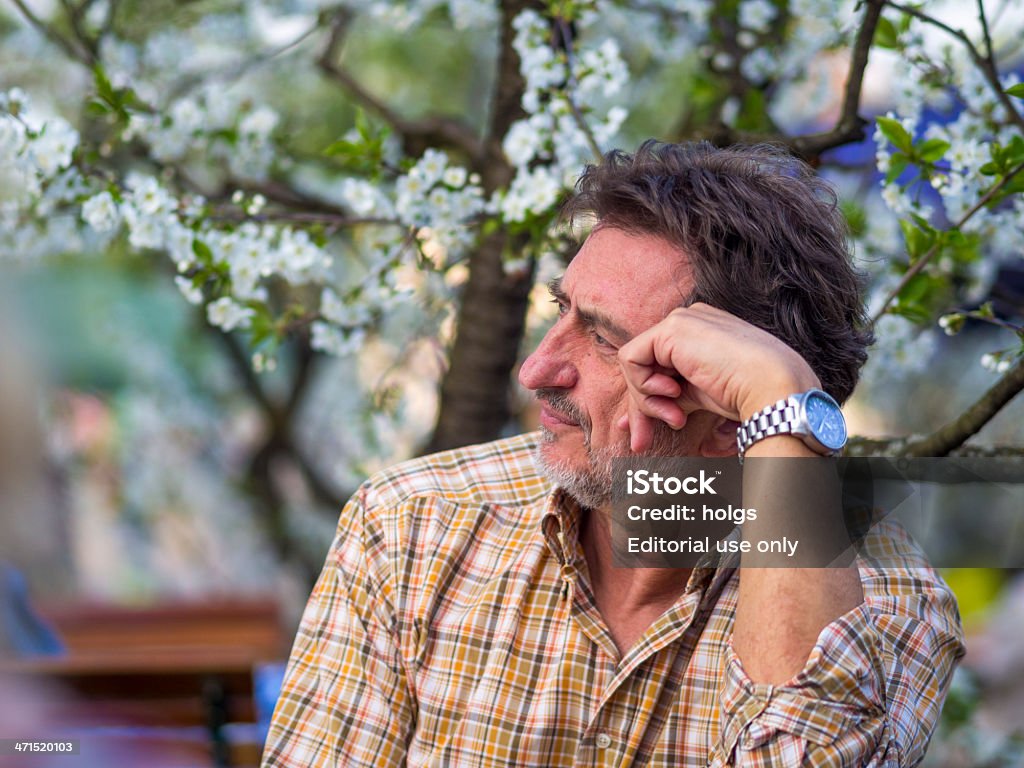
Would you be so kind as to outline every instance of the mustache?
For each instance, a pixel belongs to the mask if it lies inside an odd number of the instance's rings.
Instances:
[[[590,420],[581,408],[571,400],[568,394],[559,389],[551,388],[541,388],[534,391],[537,399],[546,403],[549,407],[582,427],[588,434],[592,426]]]

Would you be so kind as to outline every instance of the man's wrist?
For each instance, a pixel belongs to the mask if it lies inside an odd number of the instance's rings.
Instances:
[[[766,407],[792,395],[804,392],[811,389],[821,389],[821,383],[809,368],[805,374],[796,374],[779,379],[768,385],[760,386],[744,400],[739,413],[741,423],[745,422]]]

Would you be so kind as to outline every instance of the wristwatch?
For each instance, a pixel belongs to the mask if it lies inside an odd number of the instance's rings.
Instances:
[[[799,438],[814,452],[828,456],[835,455],[845,446],[847,439],[847,429],[839,404],[830,396],[820,389],[810,389],[805,392],[792,395],[767,406],[742,423],[737,430],[738,453],[741,462],[745,453],[751,446],[765,438],[781,434],[789,434]]]

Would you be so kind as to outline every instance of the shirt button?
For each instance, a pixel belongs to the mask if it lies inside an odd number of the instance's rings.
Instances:
[[[612,741],[611,737],[605,733],[601,733],[597,735],[595,742],[597,747],[601,749],[606,749],[611,745]]]

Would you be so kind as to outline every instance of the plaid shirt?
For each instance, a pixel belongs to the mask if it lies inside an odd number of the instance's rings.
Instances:
[[[531,456],[537,435],[527,435],[405,462],[369,480],[344,508],[335,540],[302,620],[264,754],[264,766],[504,766],[508,765],[789,766],[908,766],[921,760],[963,643],[955,599],[908,542],[886,539],[900,567],[861,570],[866,602],[824,627],[804,669],[785,685],[756,684],[747,677],[731,645],[739,575],[733,568],[695,568],[684,593],[625,655],[619,653],[596,607],[577,533],[581,511],[537,473]]]

